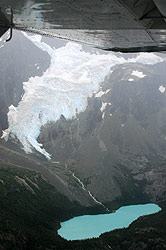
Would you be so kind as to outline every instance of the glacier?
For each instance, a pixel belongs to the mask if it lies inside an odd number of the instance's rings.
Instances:
[[[83,50],[81,45],[75,43],[69,42],[63,47],[56,49],[51,47],[43,41],[41,35],[29,35],[23,31],[24,36],[39,48],[44,51],[47,52],[51,59],[50,67],[40,76],[31,77],[27,82],[23,82],[24,95],[16,108],[13,104],[9,107],[8,118],[9,127],[3,133],[2,137],[7,141],[9,137],[16,138],[22,144],[23,150],[27,153],[32,153],[34,149],[44,155],[48,160],[51,159],[51,155],[44,149],[42,144],[37,141],[41,127],[50,122],[55,122],[59,120],[62,114],[67,119],[71,119],[75,117],[77,113],[83,112],[87,106],[87,99],[99,91],[100,85],[104,81],[105,77],[112,73],[111,68],[118,64],[131,63],[154,64],[164,61],[162,58],[152,53],[140,53],[134,58],[125,59],[121,56],[116,56],[115,53],[109,52],[108,54],[90,53]]]

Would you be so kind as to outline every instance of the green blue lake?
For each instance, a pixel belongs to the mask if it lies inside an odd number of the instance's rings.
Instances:
[[[150,203],[152,204],[136,205],[132,205],[120,207],[116,212],[107,214],[89,215],[87,215],[75,217],[67,221],[61,223],[61,227],[58,231],[58,234],[62,237],[68,240],[75,240],[86,239],[95,237],[99,237],[102,233],[114,230],[115,229],[125,228],[129,226],[129,225],[140,216],[148,215],[159,212],[161,209],[158,205],[154,204]]]

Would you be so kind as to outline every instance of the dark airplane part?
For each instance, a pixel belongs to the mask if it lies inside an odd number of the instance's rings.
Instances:
[[[13,11],[11,8],[11,14],[10,27],[10,33],[9,38],[5,41],[8,42],[12,39],[13,29],[14,26],[13,21]]]
[[[65,39],[91,45],[94,47],[100,48],[106,50],[126,52],[155,51],[166,51],[166,0],[80,0],[20,0],[1,0],[0,6],[8,12],[9,8],[13,8],[13,15],[14,29],[23,30],[47,36]],[[4,27],[1,24],[0,28],[2,35]]]
[[[166,4],[164,0],[154,0],[155,3],[160,12],[163,16],[164,18],[166,15]]]
[[[0,9],[0,37],[9,29],[10,25],[9,26],[9,21],[3,12],[1,8]]]

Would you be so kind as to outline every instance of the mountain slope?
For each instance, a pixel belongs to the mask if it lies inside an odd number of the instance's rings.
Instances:
[[[151,201],[155,201],[159,198],[163,199],[162,195],[165,191],[165,178],[160,177],[160,173],[165,174],[165,168],[158,167],[156,163],[161,161],[165,158],[166,140],[165,122],[166,114],[166,103],[165,92],[160,91],[160,86],[164,87],[165,74],[153,73],[155,66],[144,66],[140,64],[129,64],[121,66],[115,66],[110,77],[106,79],[99,93],[93,95],[88,101],[88,107],[85,111],[77,115],[77,119],[67,120],[63,117],[56,123],[51,123],[41,128],[39,140],[51,155],[53,160],[59,161],[67,164],[79,177],[83,182],[89,188],[96,198],[106,203],[122,197],[122,190],[127,190],[128,196],[132,197],[130,203],[139,190],[142,200],[135,198],[136,202]],[[133,74],[133,72],[138,75],[142,72],[145,76],[141,78]],[[165,62],[160,64],[160,68],[165,66]],[[159,182],[161,186],[157,193]],[[132,189],[136,193],[131,195]]]

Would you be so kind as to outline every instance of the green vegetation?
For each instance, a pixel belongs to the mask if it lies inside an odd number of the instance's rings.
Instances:
[[[20,168],[1,162],[0,175],[0,245],[0,249],[9,249],[13,250],[17,249],[46,249],[39,246],[48,247],[52,245],[56,245],[57,239],[58,237],[56,231],[60,226],[60,222],[78,214],[83,213],[83,209],[79,204],[70,202],[66,197],[62,195],[51,185],[47,181],[42,175],[35,172]]]
[[[166,203],[164,199],[165,194],[160,195],[160,202],[158,203],[163,209],[160,213],[139,218],[135,223],[134,221],[128,229],[123,229],[103,234],[99,239],[95,239],[79,241],[67,241],[63,239],[57,234],[57,230],[60,226],[60,222],[81,214],[99,213],[98,208],[83,207],[79,204],[71,201],[63,195],[59,193],[56,188],[49,183],[45,176],[46,171],[41,164],[37,164],[37,162],[9,149],[8,150],[1,146],[0,156],[4,158],[8,156],[8,159],[11,163],[0,160],[0,249],[5,250],[68,250],[89,250],[93,249],[98,250],[110,249],[109,245],[114,250],[128,249],[135,250],[140,249],[155,250],[166,249],[166,227],[164,223],[166,216]],[[146,179],[138,180],[133,178],[132,172],[122,164],[118,164],[113,166],[118,174],[114,176],[114,180],[120,188],[122,194],[120,198],[114,200],[106,205],[111,209],[116,209],[123,205],[149,202],[150,198],[144,193],[147,183]],[[156,180],[164,182],[165,176],[164,177],[165,159],[158,157],[149,156],[148,160],[146,163],[145,168],[141,168],[141,173],[147,173],[147,171],[154,171]],[[64,175],[69,174],[64,167],[57,165],[56,168],[57,173],[63,170]],[[23,166],[41,172],[37,172],[23,168]],[[88,184],[90,178],[83,181]],[[50,164],[49,169],[54,167]],[[162,177],[160,172],[162,168]],[[74,185],[74,181],[70,184]]]
[[[166,226],[165,222],[166,214],[166,201],[160,204],[161,208],[162,206],[162,211],[156,214],[147,216],[140,217],[139,219],[131,224],[128,229],[115,230],[115,231],[109,233],[103,234],[100,238],[102,241],[111,246],[113,250],[129,250],[127,249],[135,250],[139,249],[152,250],[162,250],[166,249]]]
[[[79,204],[70,202],[67,198],[62,195],[51,185],[47,181],[41,174],[29,170],[16,167],[1,161],[0,166],[0,245],[0,249],[5,250],[66,250],[68,249],[73,250],[96,249],[94,250],[108,249],[112,248],[114,250],[126,250],[131,249],[135,250],[140,249],[147,249],[155,250],[166,249],[166,227],[165,223],[166,213],[166,201],[159,204],[163,209],[157,214],[140,217],[137,221],[132,223],[128,229],[115,230],[115,231],[103,234],[99,239],[95,239],[79,241],[67,241],[58,236],[56,230],[60,227],[60,222],[77,215],[88,212],[82,207]],[[118,200],[116,205],[119,205]]]

